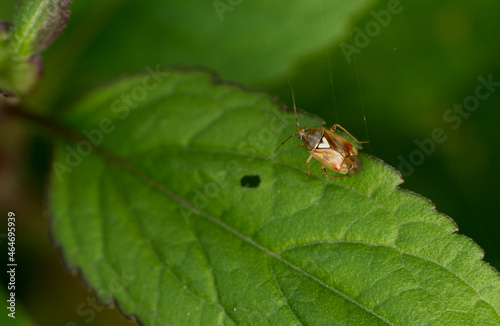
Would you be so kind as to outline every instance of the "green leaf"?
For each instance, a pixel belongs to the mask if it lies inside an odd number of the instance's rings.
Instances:
[[[26,58],[35,53],[39,53],[57,38],[64,29],[69,16],[69,11],[67,8],[72,0],[22,0],[16,13],[14,20],[14,27],[11,34],[11,45],[12,51],[15,55]]]
[[[0,22],[0,93],[9,96],[25,95],[31,90],[42,74],[43,67],[42,60],[37,54],[55,40],[65,28],[69,13],[67,8],[72,0],[22,0],[17,10],[12,28],[4,22]]]
[[[471,240],[456,233],[456,226],[449,218],[436,212],[428,200],[397,188],[402,181],[395,171],[373,157],[361,154],[364,168],[360,174],[342,178],[324,178],[317,163],[311,163],[311,176],[305,181],[307,152],[290,141],[273,156],[269,157],[279,144],[296,129],[294,113],[283,111],[272,96],[218,80],[205,71],[171,70],[162,73],[156,68],[148,68],[148,74],[127,78],[95,91],[57,120],[69,129],[56,143],[49,201],[54,235],[69,266],[77,269],[105,303],[114,299],[125,314],[134,315],[145,325],[239,324],[254,325],[332,324],[353,325],[491,325],[500,324],[500,279],[498,274],[482,260],[483,252]],[[300,125],[318,126],[318,119],[300,113]],[[242,179],[247,176],[257,180],[257,187],[242,186]]]

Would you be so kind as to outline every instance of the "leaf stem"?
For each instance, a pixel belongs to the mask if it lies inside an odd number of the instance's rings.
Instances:
[[[78,141],[82,139],[82,137],[73,131],[59,124],[53,120],[48,117],[37,114],[25,109],[18,105],[4,104],[0,103],[0,113],[5,116],[8,117],[20,118],[21,119],[35,124],[53,132],[53,133],[61,135],[71,140]]]

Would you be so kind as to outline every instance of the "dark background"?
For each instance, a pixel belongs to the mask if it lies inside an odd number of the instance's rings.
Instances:
[[[209,66],[221,72],[221,78],[234,80],[273,92],[291,107],[292,103],[288,80],[292,83],[298,107],[321,116],[328,124],[339,123],[361,140],[370,140],[364,150],[398,169],[401,156],[407,159],[417,147],[414,141],[430,138],[435,128],[442,128],[448,139],[434,148],[405,180],[403,187],[430,199],[439,211],[451,217],[457,223],[460,233],[472,238],[486,253],[484,260],[500,269],[499,180],[498,125],[500,121],[500,87],[454,130],[443,118],[443,114],[474,93],[480,76],[500,82],[500,19],[500,3],[491,1],[445,1],[401,1],[402,11],[391,19],[349,63],[338,44],[326,44],[320,49],[297,59],[284,75],[267,77],[262,70],[262,78],[250,77],[231,69]],[[116,325],[129,323],[114,309],[96,309],[95,319],[77,313],[77,307],[94,298],[80,279],[67,272],[57,248],[51,244],[48,217],[44,213],[45,183],[50,164],[50,137],[33,126],[22,122],[0,122],[1,163],[0,208],[5,212],[11,210],[18,216],[17,220],[18,298],[38,325],[87,325]],[[44,77],[28,102],[30,108],[39,113],[56,114],[90,90],[123,73],[133,73],[149,65],[182,63],[207,65],[217,46],[211,43],[185,60],[174,53],[164,58],[154,52],[154,44],[149,48],[140,47],[150,38],[157,40],[157,36],[147,33],[155,30],[144,17],[134,18],[137,1],[99,1],[73,2],[67,30],[43,55],[46,64]],[[349,16],[350,29],[353,37],[375,18],[369,12],[387,9],[388,2],[380,1],[363,14]],[[228,19],[248,19],[248,3],[243,1],[231,12],[226,13]],[[255,64],[236,54],[229,54],[226,61],[247,70]],[[14,1],[0,3],[0,19],[12,20]],[[208,9],[215,16],[211,3],[200,1],[203,5],[188,8],[193,17],[202,16]],[[261,34],[245,41],[249,51],[259,48]],[[115,41],[121,46],[119,54],[112,52],[113,42],[122,33],[128,33]],[[145,1],[143,5],[155,12],[155,1]],[[189,39],[179,32],[162,38],[175,37]],[[321,11],[318,3],[317,20],[322,21]],[[341,42],[353,43],[348,35]],[[284,58],[291,49],[282,48]],[[170,9],[176,11],[174,3]]]

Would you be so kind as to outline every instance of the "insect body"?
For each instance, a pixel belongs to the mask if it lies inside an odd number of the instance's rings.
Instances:
[[[298,145],[305,146],[310,155],[306,162],[307,175],[309,176],[310,172],[308,166],[308,164],[313,157],[321,164],[323,174],[327,177],[340,177],[361,172],[362,168],[362,163],[359,158],[357,150],[351,142],[335,132],[338,127],[358,143],[360,149],[362,144],[340,125],[335,124],[329,129],[318,127],[308,129],[301,127],[298,121],[295,102],[292,89],[292,94],[296,121],[299,128],[296,133],[287,138],[278,148],[275,152],[287,141],[293,136],[296,136],[304,142]],[[340,173],[342,175],[327,175],[326,168]]]

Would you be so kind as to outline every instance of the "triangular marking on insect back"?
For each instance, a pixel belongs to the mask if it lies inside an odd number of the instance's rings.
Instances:
[[[317,147],[319,149],[326,149],[330,148],[330,145],[325,136],[324,135],[321,139],[321,140]]]

